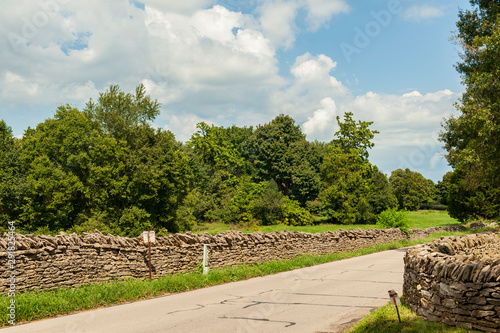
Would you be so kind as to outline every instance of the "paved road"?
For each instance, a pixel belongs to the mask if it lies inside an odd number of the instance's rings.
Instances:
[[[105,333],[116,332],[120,333],[187,332],[256,332],[280,332],[293,333],[338,332],[348,324],[361,318],[373,310],[388,303],[388,289],[395,289],[401,294],[403,278],[403,256],[407,249],[398,249],[320,265],[312,267],[184,293],[165,296],[154,299],[126,304],[2,329],[0,333],[71,333]]]

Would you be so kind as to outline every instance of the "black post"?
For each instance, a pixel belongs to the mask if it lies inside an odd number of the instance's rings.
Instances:
[[[397,305],[396,304],[397,316],[398,314],[399,323],[401,323],[401,320],[399,310]]]

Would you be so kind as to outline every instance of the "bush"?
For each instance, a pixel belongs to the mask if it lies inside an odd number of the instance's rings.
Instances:
[[[312,217],[309,211],[304,208],[300,206],[299,202],[291,199],[285,196],[283,199],[283,204],[282,209],[283,219],[279,222],[282,224],[295,226],[296,225],[312,225],[313,223]]]
[[[150,218],[150,214],[146,212],[146,210],[133,206],[130,208],[125,208],[121,217],[118,222],[118,226],[117,231],[120,230],[119,235],[127,237],[136,237],[141,234],[145,230],[152,230],[154,229],[149,219]]]
[[[252,215],[255,219],[259,220],[262,225],[272,225],[277,224],[279,220],[283,213],[284,198],[283,194],[279,191],[278,187],[275,181],[267,181],[264,186],[265,186],[261,196],[254,199],[251,204],[251,209]]]
[[[381,212],[377,218],[377,225],[381,226],[385,228],[398,228],[403,231],[408,232],[410,222],[407,216],[406,210],[399,211],[395,208],[391,208]]]
[[[93,212],[93,213],[90,217],[80,214],[77,219],[78,223],[77,223],[67,230],[68,233],[76,233],[81,235],[85,232],[91,233],[97,230],[104,234],[115,234],[119,232],[111,227],[112,222],[106,212],[97,212]],[[47,234],[46,232],[42,234]]]

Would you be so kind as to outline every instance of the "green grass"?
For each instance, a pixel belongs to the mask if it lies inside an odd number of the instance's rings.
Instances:
[[[244,233],[250,233],[260,231],[268,233],[272,232],[289,231],[298,231],[312,233],[320,233],[328,231],[335,231],[340,229],[347,230],[358,228],[363,229],[370,229],[381,228],[376,225],[350,225],[328,224],[323,224],[307,226],[298,226],[276,225],[263,226],[253,225],[248,226],[235,224],[213,223],[208,223],[206,224],[198,225],[193,231],[193,233],[209,233],[213,235],[230,230],[240,231]]]
[[[465,333],[480,332],[478,331],[473,331],[462,328],[452,327],[435,322],[429,322],[417,316],[407,305],[403,304],[398,306],[401,318],[401,323],[399,323],[395,307],[390,303],[376,310],[346,331],[346,333],[363,333],[367,332],[376,333],[398,333],[402,332],[409,333],[433,332],[448,333]]]
[[[450,225],[462,225],[459,221],[450,217],[447,211],[422,210],[420,211],[416,211],[408,212],[408,217],[410,221],[410,227],[415,228],[425,229],[431,227],[444,227]]]
[[[320,233],[328,231],[335,231],[341,229],[347,230],[357,228],[365,229],[376,228],[380,228],[380,226],[374,225],[353,225],[331,224],[321,224],[309,226],[297,226],[275,225],[268,226],[228,224],[220,223],[205,223],[197,226],[193,231],[195,233],[202,233],[207,232],[213,235],[222,232],[230,230],[243,231],[241,232],[248,233],[258,231],[266,232],[281,231],[301,231],[311,233]],[[410,228],[417,228],[424,229],[430,227],[453,225],[460,225],[460,222],[450,217],[446,211],[435,211],[428,210],[424,211],[413,211],[407,213],[410,223]]]
[[[72,289],[58,289],[50,291],[32,291],[16,294],[16,323],[38,320],[45,318],[127,302],[156,297],[168,294],[197,289],[276,273],[377,252],[404,247],[427,242],[444,235],[458,235],[463,233],[436,233],[426,238],[416,241],[403,240],[387,244],[383,244],[347,253],[337,253],[319,256],[307,255],[299,256],[293,259],[252,265],[244,265],[217,270],[212,270],[207,276],[197,272],[186,274],[178,274],[162,277],[153,281],[133,279],[88,285]],[[3,295],[0,299],[0,308],[5,309],[11,299]],[[8,326],[8,317],[0,316],[0,326]]]

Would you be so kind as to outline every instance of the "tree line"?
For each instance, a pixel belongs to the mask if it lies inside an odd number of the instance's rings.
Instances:
[[[11,129],[4,121],[0,121],[0,218],[3,226],[7,221],[16,220],[21,231],[54,233],[61,230],[79,232],[98,230],[135,237],[141,230],[154,229],[164,233],[190,230],[198,223],[212,222],[304,225],[319,221],[349,224],[374,224],[379,213],[390,208],[417,210],[422,203],[433,203],[438,200],[439,192],[433,182],[410,170],[395,170],[389,178],[369,161],[369,149],[373,147],[372,139],[378,132],[369,128],[373,122],[355,121],[351,112],[337,118],[339,129],[331,142],[309,142],[293,118],[287,115],[279,115],[266,124],[255,127],[223,127],[199,123],[190,140],[184,143],[176,141],[172,132],[152,127],[152,122],[159,113],[160,104],[145,93],[145,87],[140,84],[133,93],[125,93],[117,86],[112,86],[95,101],[90,100],[82,110],[66,105],[58,108],[53,117],[26,131],[21,139],[13,137]]]

